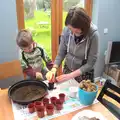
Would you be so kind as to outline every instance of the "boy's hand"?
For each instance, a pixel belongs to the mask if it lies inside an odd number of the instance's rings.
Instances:
[[[43,77],[42,73],[38,72],[36,72],[36,79],[43,79]]]

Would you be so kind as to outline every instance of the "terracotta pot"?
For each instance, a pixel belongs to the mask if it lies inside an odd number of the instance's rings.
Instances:
[[[48,104],[47,103],[46,108],[47,115],[53,115],[54,113],[54,105],[52,104]]]
[[[43,118],[45,115],[44,110],[45,112],[45,110],[44,106],[39,106],[39,109],[37,109],[37,114],[39,118]]]
[[[55,105],[56,103],[57,97],[52,97],[50,98],[51,102],[51,103]]]
[[[63,107],[63,102],[59,99],[57,99],[56,102],[56,108],[57,110],[61,110]]]
[[[49,99],[48,98],[44,98],[43,100],[43,104],[45,107],[48,103],[49,105]]]
[[[60,93],[59,95],[59,99],[63,102],[65,102],[65,97],[66,95],[64,93]]]
[[[40,101],[35,101],[34,104],[36,110],[38,107],[42,105],[42,102]]]
[[[28,103],[28,107],[29,113],[31,113],[35,112],[34,103],[30,103],[29,105]]]

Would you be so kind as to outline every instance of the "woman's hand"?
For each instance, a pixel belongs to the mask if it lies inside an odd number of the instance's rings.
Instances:
[[[82,74],[80,70],[78,70],[80,69],[76,70],[68,74],[64,74],[57,77],[56,76],[56,80],[59,82],[62,82],[68,80],[69,80],[76,77],[81,75]]]
[[[61,75],[57,77],[56,78],[57,82],[61,82],[72,79],[73,78],[71,74],[64,74],[62,75]]]

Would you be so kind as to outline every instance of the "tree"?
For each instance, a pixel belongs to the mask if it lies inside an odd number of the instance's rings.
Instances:
[[[36,2],[37,10],[44,9],[44,10],[52,8],[51,7],[51,0],[36,0]]]
[[[36,8],[36,0],[24,0],[24,4],[25,16],[27,18],[33,18],[34,16],[34,12]]]
[[[81,7],[85,6],[82,4],[84,4],[84,0],[64,0],[64,6],[63,7],[64,11],[67,11],[68,12],[70,8],[74,7],[72,6],[77,6]]]
[[[44,8],[48,9],[51,8],[51,0],[43,0],[44,2]]]
[[[44,7],[44,0],[37,0],[36,2],[37,6],[37,10],[45,8]]]
[[[28,0],[24,0],[24,7],[25,15],[27,15],[29,13],[30,9],[30,2]]]

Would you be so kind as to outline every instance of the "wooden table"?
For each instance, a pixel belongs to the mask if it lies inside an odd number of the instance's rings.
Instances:
[[[14,120],[13,112],[12,111],[12,107],[10,101],[8,97],[8,90],[0,90],[0,120]],[[92,110],[98,112],[100,112],[105,117],[109,120],[116,120],[117,118],[104,107],[101,103],[98,103],[90,106],[76,111],[62,116],[52,119],[53,120],[71,120],[74,115],[78,112],[84,110]]]

